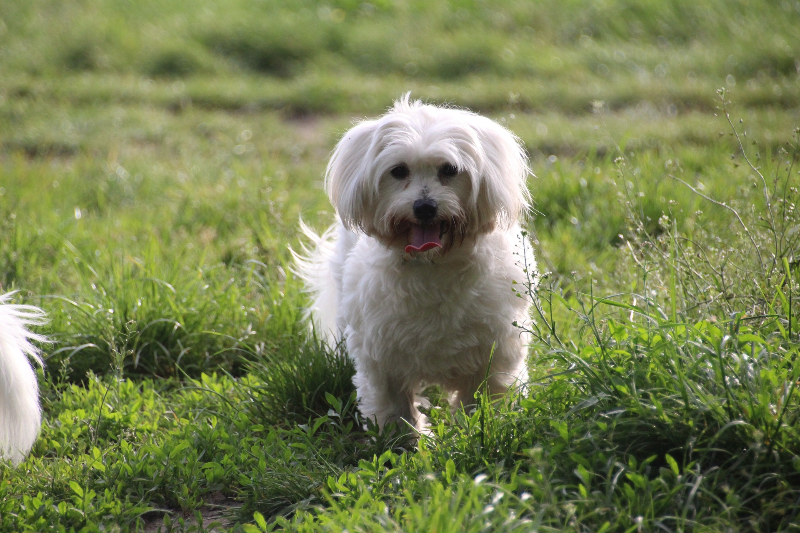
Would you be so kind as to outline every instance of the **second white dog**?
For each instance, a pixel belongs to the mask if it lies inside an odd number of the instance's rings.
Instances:
[[[15,305],[8,303],[13,293],[0,294],[0,458],[8,459],[14,464],[19,464],[31,448],[39,433],[41,422],[41,413],[37,378],[28,358],[32,358],[37,364],[42,364],[39,350],[30,341],[46,342],[45,338],[29,331],[28,326],[44,324],[44,313],[36,307],[24,305]]]
[[[418,409],[417,395],[426,384],[440,384],[451,393],[451,406],[474,404],[474,394],[487,375],[490,394],[498,394],[527,380],[526,362],[528,335],[512,323],[525,324],[529,319],[529,301],[516,295],[513,284],[536,278],[532,252],[517,223],[529,209],[527,158],[516,136],[496,122],[465,110],[427,105],[404,97],[383,117],[358,123],[339,141],[326,172],[326,189],[340,220],[321,237],[303,227],[315,246],[298,259],[298,271],[314,297],[310,312],[318,329],[333,343],[343,338],[357,369],[355,380],[362,414],[375,419],[380,426],[401,418],[421,428],[426,424]]]

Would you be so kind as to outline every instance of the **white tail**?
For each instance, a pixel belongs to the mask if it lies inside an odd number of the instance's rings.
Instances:
[[[0,458],[7,459],[16,465],[22,461],[32,446],[38,435],[41,423],[41,414],[37,379],[28,357],[41,365],[42,361],[38,350],[30,341],[46,342],[45,337],[28,331],[28,326],[44,324],[45,320],[44,312],[38,308],[26,305],[14,305],[7,303],[14,293],[0,294]]]
[[[293,273],[303,280],[305,291],[311,295],[311,304],[306,310],[306,318],[311,320],[316,332],[332,347],[341,339],[337,319],[338,300],[341,283],[341,264],[336,260],[339,256],[335,251],[340,237],[337,233],[337,227],[346,232],[338,221],[330,227],[320,236],[301,220],[299,225],[309,244],[303,244],[300,252],[291,251],[294,259]]]

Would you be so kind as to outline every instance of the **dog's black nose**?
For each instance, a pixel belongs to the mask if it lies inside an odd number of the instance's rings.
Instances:
[[[424,222],[430,221],[436,217],[438,204],[435,200],[429,199],[422,199],[414,201],[413,208],[414,215],[419,221]]]

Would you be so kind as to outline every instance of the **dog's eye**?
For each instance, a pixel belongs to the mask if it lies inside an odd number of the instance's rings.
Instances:
[[[439,176],[444,177],[452,177],[458,175],[458,168],[453,165],[449,163],[446,163],[439,167],[438,172]]]
[[[399,179],[403,179],[407,178],[410,174],[410,170],[405,164],[401,164],[391,169],[390,173],[394,178]]]

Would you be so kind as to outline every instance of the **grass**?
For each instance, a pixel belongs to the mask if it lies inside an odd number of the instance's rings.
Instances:
[[[136,2],[0,2],[0,287],[48,311],[46,367],[40,374],[45,422],[31,455],[18,469],[0,464],[0,531],[385,531],[796,531],[800,485],[798,384],[798,163],[800,10],[796,3],[767,1],[445,2],[258,1]],[[529,181],[537,210],[528,225],[545,278],[535,296],[523,282],[519,295],[537,301],[529,390],[492,405],[481,395],[474,411],[449,413],[436,389],[429,390],[433,434],[414,448],[396,431],[379,432],[359,416],[346,352],[319,345],[301,319],[305,296],[291,273],[288,246],[298,246],[299,217],[320,230],[333,219],[320,183],[330,151],[354,118],[376,115],[408,89],[415,97],[472,108],[506,124],[525,142],[536,176]]]

